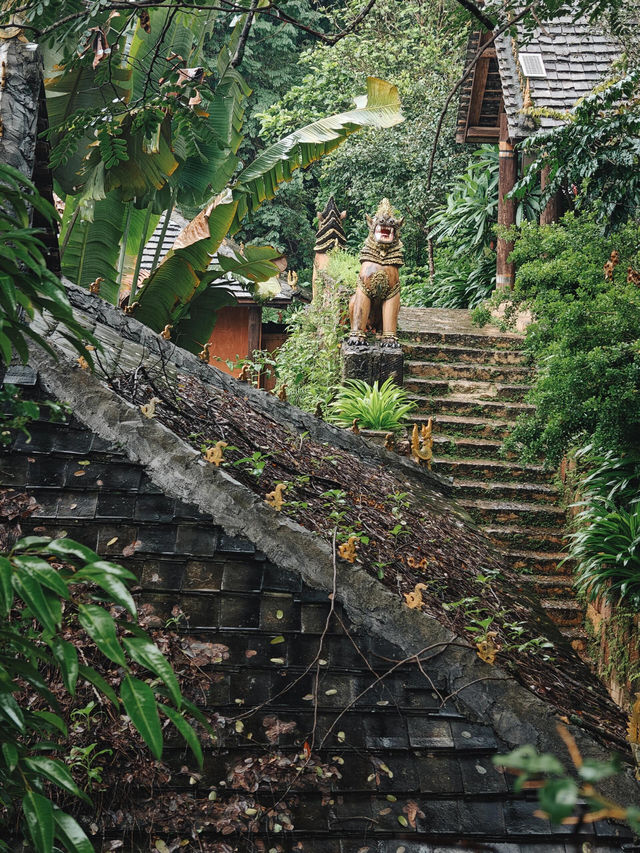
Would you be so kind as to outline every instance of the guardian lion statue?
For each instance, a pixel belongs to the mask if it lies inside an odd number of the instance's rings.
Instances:
[[[347,345],[367,347],[366,334],[368,326],[381,331],[380,346],[399,349],[397,334],[397,321],[400,303],[399,267],[403,265],[403,246],[398,235],[404,222],[404,217],[399,218],[391,207],[389,200],[385,198],[381,202],[373,218],[366,215],[369,233],[360,255],[361,267],[356,291],[351,299],[349,308],[351,332],[347,340]]]

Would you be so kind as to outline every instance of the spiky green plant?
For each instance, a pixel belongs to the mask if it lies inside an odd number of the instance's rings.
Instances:
[[[574,583],[589,601],[601,596],[614,605],[622,603],[640,611],[640,504],[635,503],[629,509],[619,508],[611,501],[605,500],[591,507],[582,514],[586,523],[571,535],[570,556],[579,563]]]
[[[330,419],[336,424],[346,427],[351,426],[356,419],[359,428],[397,432],[403,428],[407,415],[416,408],[416,403],[410,400],[405,390],[394,383],[390,376],[380,387],[377,381],[372,385],[362,380],[348,380],[340,390],[336,399],[330,406]]]

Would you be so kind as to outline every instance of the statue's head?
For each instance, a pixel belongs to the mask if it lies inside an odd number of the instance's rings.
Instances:
[[[388,199],[384,198],[380,203],[374,217],[366,216],[370,234],[377,243],[388,245],[395,243],[399,240],[399,232],[404,222],[404,217],[398,217],[392,208]]]

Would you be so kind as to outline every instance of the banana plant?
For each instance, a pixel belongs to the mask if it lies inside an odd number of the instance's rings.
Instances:
[[[297,168],[305,167],[337,148],[350,135],[363,127],[388,128],[402,121],[397,87],[376,78],[367,79],[367,93],[357,100],[355,109],[314,122],[270,146],[244,169],[237,155],[240,146],[245,105],[250,89],[230,61],[243,23],[241,17],[209,76],[196,62],[202,59],[203,31],[193,27],[193,17],[160,8],[151,10],[146,28],[139,22],[123,48],[114,47],[109,64],[99,62],[93,75],[86,58],[47,80],[47,91],[52,108],[55,176],[61,189],[68,193],[62,236],[63,272],[73,281],[87,287],[101,277],[100,294],[116,304],[125,271],[133,280],[130,302],[138,319],[158,331],[171,324],[174,337],[190,350],[201,349],[213,328],[217,309],[230,301],[223,275],[236,274],[250,287],[279,273],[273,262],[279,253],[270,247],[250,247],[218,261],[216,270],[210,268],[225,237],[238,231],[244,218],[254,213]],[[141,253],[163,210],[167,221],[174,206],[201,207],[201,212],[136,294]],[[156,46],[162,40],[162,57]]]

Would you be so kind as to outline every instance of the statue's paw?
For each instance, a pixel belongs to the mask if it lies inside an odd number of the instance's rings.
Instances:
[[[400,349],[401,346],[396,336],[383,336],[380,341],[380,347],[384,348],[395,349]]]
[[[365,336],[357,335],[352,335],[347,338],[346,343],[347,346],[353,346],[362,348],[366,348],[368,346],[367,341]]]

